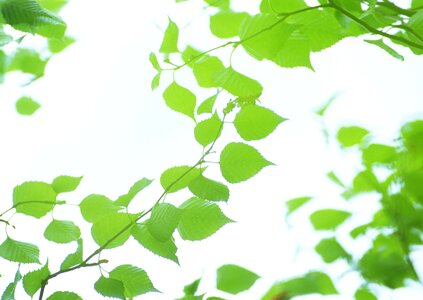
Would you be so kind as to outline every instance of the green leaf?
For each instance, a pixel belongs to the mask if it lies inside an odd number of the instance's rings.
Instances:
[[[294,31],[284,43],[282,47],[279,50],[277,54],[272,60],[282,67],[290,68],[303,66],[313,70],[310,60],[311,45],[309,39],[305,34],[300,31]]]
[[[38,270],[27,273],[23,278],[23,287],[25,291],[28,295],[32,297],[41,287],[43,281],[51,274],[48,267],[48,263],[46,263],[45,266]]]
[[[57,12],[61,10],[69,1],[70,0],[38,0],[41,6],[48,10],[55,12]]]
[[[82,175],[81,177],[63,176],[58,176],[53,180],[52,185],[52,186],[56,193],[61,193],[74,191],[79,185],[81,180],[82,180]]]
[[[151,87],[152,91],[153,91],[159,87],[160,83],[161,74],[160,72],[156,74],[153,78],[151,83]]]
[[[134,238],[144,247],[155,254],[160,256],[171,260],[178,264],[180,264],[176,255],[177,248],[172,237],[165,241],[161,241],[151,234],[150,230],[148,230],[147,226],[143,224],[138,224],[132,228],[131,233]]]
[[[221,11],[214,15],[210,17],[210,31],[216,36],[220,38],[229,38],[237,36],[242,22],[249,15],[246,13],[239,13],[228,10],[229,11]]]
[[[379,39],[377,40],[363,40],[366,42],[370,44],[372,44],[384,50],[393,57],[402,61],[404,61],[404,57],[401,55],[395,50],[386,44],[384,43],[383,39]]]
[[[33,50],[24,48],[19,48],[15,54],[13,55],[11,60],[8,66],[7,71],[21,71],[21,72],[34,75],[36,77],[40,77],[44,75],[45,67],[48,61],[49,60],[41,58],[40,54]]]
[[[193,72],[199,86],[204,88],[217,87],[215,80],[216,75],[226,69],[220,59],[214,56],[210,56],[206,55],[208,56],[203,56],[195,61],[193,64]]]
[[[155,206],[152,211],[151,216],[147,223],[148,229],[153,236],[160,241],[164,242],[170,239],[178,225],[182,212],[179,208],[167,203],[162,203]]]
[[[300,197],[289,200],[285,203],[287,207],[288,210],[287,215],[289,215],[291,214],[307,203],[312,199],[312,197],[306,196],[304,197]]]
[[[276,14],[283,13],[287,13],[301,9],[302,9],[307,7],[306,3],[302,0],[286,0],[282,1],[274,0],[262,0],[262,1],[260,5],[260,11],[263,13],[272,13]]]
[[[220,166],[223,177],[230,183],[236,183],[244,181],[254,176],[265,167],[273,164],[265,159],[255,148],[243,143],[229,143],[222,151],[220,157]]]
[[[326,101],[323,105],[318,108],[315,112],[318,116],[322,117],[324,116],[326,112],[336,99],[338,98],[339,94],[334,94],[327,100]]]
[[[416,33],[421,37],[423,36],[423,10],[421,9],[419,9],[416,13],[411,16],[407,25]]]
[[[229,8],[230,4],[230,0],[203,0],[211,6],[216,7],[221,9],[225,9]]]
[[[118,247],[122,245],[127,241],[130,236],[130,230],[137,216],[126,213],[115,213],[115,214],[107,216],[94,223],[91,230],[91,234],[95,242],[101,247],[105,246],[105,249],[109,249]],[[129,227],[125,231],[121,232],[125,227]],[[120,234],[117,236],[118,232]]]
[[[77,242],[77,248],[75,252],[68,255],[62,263],[60,267],[60,270],[64,270],[79,264],[82,263],[83,259],[83,240],[81,239],[80,238]]]
[[[168,26],[164,34],[163,40],[159,51],[162,53],[170,53],[179,52],[177,44],[178,44],[179,30],[179,29],[175,23],[169,18],[169,21]]]
[[[124,294],[126,298],[131,298],[150,292],[157,292],[156,288],[154,287],[145,271],[132,265],[127,264],[125,265],[121,265],[112,270],[109,274],[110,278],[118,280],[122,282],[124,286]]]
[[[142,179],[134,183],[132,187],[130,189],[127,194],[120,196],[115,202],[116,205],[121,206],[128,207],[128,206],[137,194],[147,187],[154,181],[146,178],[142,178]]]
[[[83,300],[80,296],[75,293],[72,292],[58,291],[48,297],[47,300]]]
[[[41,107],[39,103],[33,100],[32,98],[24,96],[24,97],[19,98],[16,103],[16,109],[19,114],[29,116],[33,114]]]
[[[149,59],[151,64],[152,64],[153,68],[157,70],[159,72],[161,72],[162,68],[161,68],[156,55],[155,53],[150,53]]]
[[[355,193],[358,193],[371,192],[379,189],[379,183],[376,177],[372,172],[371,170],[365,170],[360,172],[354,177],[353,182],[353,189]]]
[[[194,63],[196,60],[198,58],[202,56],[202,52],[188,45],[185,49],[182,54],[182,58],[185,64],[186,63],[189,67],[193,67]]]
[[[235,265],[229,264],[220,267],[217,271],[217,289],[234,295],[247,290],[251,288],[259,277],[258,275],[242,267]]]
[[[366,233],[367,230],[371,227],[371,223],[367,223],[369,224],[364,224],[354,228],[354,229],[350,231],[350,236],[355,239],[356,238],[361,235]]]
[[[27,182],[15,187],[13,193],[13,202],[16,212],[35,217],[36,218],[41,218],[53,209],[56,199],[56,193],[53,189],[51,185],[43,182]]]
[[[324,273],[320,272],[310,272],[301,277],[294,278],[289,280],[277,283],[274,284],[261,300],[271,300],[280,298],[284,299],[298,296],[311,294],[332,295],[338,293],[332,281],[329,276]]]
[[[84,219],[88,222],[92,223],[96,222],[109,215],[113,215],[120,210],[120,207],[111,200],[106,197],[107,196],[93,194],[88,196],[79,204],[81,213]]]
[[[107,297],[116,298],[125,300],[123,283],[119,280],[102,276],[95,282],[94,287],[94,289],[101,295]]]
[[[210,179],[200,175],[190,183],[188,187],[191,192],[196,196],[203,199],[211,201],[227,201],[229,198],[229,190],[227,186],[222,183]]]
[[[236,96],[241,97],[252,97],[257,98],[261,95],[263,88],[259,82],[244,75],[236,71],[230,67],[216,73],[214,80],[217,86],[221,87],[230,93]]]
[[[310,220],[315,230],[334,230],[348,218],[350,217],[351,213],[345,211],[333,209],[324,209],[322,210],[318,210],[311,214]]]
[[[200,122],[195,126],[194,133],[196,139],[198,143],[204,147],[214,142],[220,135],[222,127],[222,122],[219,118],[217,114],[215,112],[211,118],[204,120]]]
[[[203,101],[198,107],[197,110],[197,114],[210,113],[212,113],[214,105],[218,95],[216,94],[212,96]]]
[[[345,251],[345,250],[338,242],[335,238],[325,238],[327,239],[323,239],[316,245],[315,249],[317,253],[321,256],[322,260],[326,263],[331,263],[341,258],[350,259],[351,256]]]
[[[394,147],[381,144],[371,144],[366,147],[367,148],[362,149],[362,158],[364,163],[369,165],[374,164],[389,164],[394,162],[396,157],[396,150]]]
[[[160,182],[163,188],[169,193],[176,192],[189,186],[190,183],[202,173],[202,170],[197,168],[193,168],[189,166],[176,166],[178,167],[173,167],[163,172],[160,178]]]
[[[36,33],[45,37],[52,38],[58,38],[63,37],[66,30],[66,24],[56,15],[44,9],[34,0],[3,0],[1,8],[1,12],[6,23],[18,30],[31,33]]]
[[[5,241],[0,245],[0,256],[7,260],[14,262],[23,263],[40,263],[39,258],[39,248],[35,245],[14,240],[8,237],[7,237]]]
[[[69,221],[65,221],[53,220],[46,229],[44,233],[45,238],[50,241],[57,243],[67,243],[78,240],[81,234],[79,227],[74,224],[73,222]]]
[[[218,206],[215,204],[199,198],[193,197],[182,204],[180,207],[183,211],[178,227],[179,235],[185,240],[190,240],[192,241],[205,239],[213,234],[226,224],[232,222],[232,221],[223,214]]]
[[[183,291],[185,295],[195,295],[198,289],[199,285],[201,281],[201,278],[198,279],[189,284],[184,287]]]
[[[361,288],[357,290],[354,295],[355,299],[356,300],[377,300],[377,297],[371,292],[367,289],[363,288]]]
[[[8,44],[13,41],[13,37],[5,33],[1,27],[0,29],[0,47],[4,46]],[[0,19],[0,23],[1,25],[1,21]],[[1,15],[0,17],[1,19]]]
[[[9,284],[6,288],[1,298],[1,300],[15,300],[15,291],[17,286],[19,282],[22,278],[19,268],[18,269],[15,275],[14,281]]]
[[[349,147],[360,144],[365,136],[369,133],[366,129],[356,126],[350,126],[348,127],[344,127],[340,128],[337,134],[337,138],[340,144],[344,147]]]
[[[168,107],[175,111],[183,114],[195,120],[194,113],[195,108],[196,104],[196,96],[192,92],[185,88],[179,85],[175,82],[172,82],[163,93],[163,97]]]
[[[327,173],[327,177],[334,183],[340,186],[341,187],[345,188],[345,185],[333,171],[329,171],[331,172]]]
[[[411,8],[415,9],[419,9],[419,8],[423,7],[423,0],[412,0],[411,4]]]
[[[276,128],[281,122],[286,120],[267,108],[252,104],[252,105],[245,105],[237,114],[234,121],[234,124],[237,131],[242,138],[247,141],[263,139],[273,132]]]
[[[73,44],[76,40],[74,38],[66,36],[63,36],[65,37],[59,39],[57,38],[53,38],[48,40],[48,47],[51,53],[59,53],[61,52],[69,46]]]

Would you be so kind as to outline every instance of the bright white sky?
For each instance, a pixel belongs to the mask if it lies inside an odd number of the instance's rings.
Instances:
[[[161,97],[162,89],[151,93],[150,82],[154,73],[148,61],[149,52],[158,50],[168,15],[181,27],[181,46],[188,42],[204,50],[223,43],[204,34],[207,30],[207,14],[200,0],[174,6],[173,1],[99,0],[72,0],[62,14],[69,27],[69,33],[79,41],[50,61],[44,78],[25,88],[19,87],[20,77],[15,75],[7,82],[8,88],[1,87],[0,118],[1,138],[0,159],[0,208],[10,207],[13,187],[27,180],[50,181],[58,175],[85,175],[80,188],[65,199],[76,204],[90,193],[104,194],[113,199],[126,192],[133,183],[142,177],[157,178],[168,167],[193,163],[202,151],[193,139],[193,121],[168,109]],[[311,56],[316,73],[305,69],[281,69],[270,63],[256,62],[237,49],[233,61],[234,68],[259,80],[264,85],[263,104],[290,120],[279,127],[274,135],[262,142],[253,143],[265,157],[277,165],[266,169],[249,182],[232,186],[230,202],[222,208],[236,223],[226,226],[214,236],[202,242],[178,242],[181,266],[153,255],[132,241],[123,250],[105,252],[102,257],[112,260],[106,270],[122,263],[130,263],[145,269],[162,294],[147,294],[139,299],[166,300],[181,296],[182,286],[204,275],[203,291],[213,291],[214,270],[224,263],[235,263],[255,271],[263,277],[248,294],[228,298],[236,300],[257,299],[275,281],[323,266],[316,254],[305,251],[295,256],[297,247],[312,248],[322,236],[313,233],[307,219],[311,206],[291,222],[289,230],[284,222],[284,201],[297,196],[315,195],[314,207],[347,207],[338,195],[341,191],[325,180],[325,174],[334,168],[347,182],[358,168],[357,157],[354,153],[341,154],[333,145],[327,145],[321,132],[321,121],[311,112],[337,91],[341,96],[330,109],[325,120],[331,134],[342,125],[358,124],[371,129],[379,141],[388,142],[394,138],[400,125],[410,119],[423,117],[423,102],[421,98],[421,84],[423,60],[398,47],[407,60],[401,63],[374,46],[352,39],[346,39],[330,49]],[[12,233],[15,238],[45,245],[43,254],[49,254],[51,269],[55,270],[66,254],[74,250],[68,246],[56,246],[40,241],[44,227],[30,218],[16,217],[14,223],[20,226]],[[75,290],[85,299],[100,299],[91,287],[100,274],[95,267],[53,280],[46,292],[53,293],[53,288]],[[33,117],[23,117],[16,114],[13,102],[23,93],[31,95],[43,105]],[[138,199],[139,207],[145,207],[154,202],[161,190],[158,180]],[[361,214],[356,220],[365,220],[370,217],[375,199],[371,194],[356,205]],[[423,289],[403,290],[390,295],[382,294],[380,299],[419,299]],[[341,291],[352,294],[358,282],[354,276],[346,275],[339,285]],[[73,218],[83,224],[76,207],[54,212],[57,218]],[[183,71],[175,76],[180,84],[193,87],[192,75]],[[258,1],[234,1],[234,8],[247,8],[253,12]],[[341,261],[331,271],[335,278],[343,272],[345,266]],[[167,200],[179,204],[187,195],[168,196]],[[213,91],[198,91],[198,100],[206,99]],[[226,63],[230,49],[218,53]],[[1,272],[8,279],[15,273],[13,268],[7,274],[3,266]],[[169,74],[162,79],[162,88],[172,80]],[[359,253],[367,246],[366,241],[354,248]],[[227,137],[238,139],[233,130],[228,130]],[[423,276],[423,259],[416,259]],[[87,243],[87,255],[96,245]],[[9,280],[1,279],[2,291]],[[18,299],[25,299],[20,290]],[[345,296],[330,299],[351,299]]]

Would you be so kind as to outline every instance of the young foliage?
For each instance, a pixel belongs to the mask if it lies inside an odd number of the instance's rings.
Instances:
[[[33,114],[40,108],[40,104],[33,100],[32,98],[28,97],[22,97],[18,99],[16,103],[16,109],[19,114],[29,116]]]
[[[135,266],[126,264],[127,265],[121,265],[113,269],[109,274],[111,278],[119,281],[123,283],[124,289],[124,296],[128,298],[132,298],[149,292],[156,292],[157,290],[153,285],[145,271]]]
[[[53,242],[62,244],[67,243],[78,240],[81,234],[79,227],[72,222],[71,221],[67,221],[53,220],[47,227],[44,233],[44,237],[48,240]]]
[[[18,186],[16,186],[13,192],[13,203],[15,208],[18,213],[20,213],[37,218],[41,218],[53,209],[56,202],[56,198],[57,194],[51,185],[43,182],[26,182]]]
[[[233,294],[237,294],[244,291],[248,290],[256,281],[259,277],[258,275],[242,267],[235,265],[225,265],[220,267],[217,271],[217,288],[228,293]]]
[[[23,277],[23,286],[25,291],[28,295],[32,297],[42,286],[43,281],[47,279],[47,277],[51,274],[49,269],[48,267],[48,263],[46,263],[42,268],[28,273]]]
[[[194,112],[196,105],[196,96],[192,92],[176,83],[177,82],[172,82],[166,89],[163,94],[163,97],[168,107],[175,111],[183,114],[195,120]]]
[[[22,263],[26,264],[27,263],[40,263],[39,258],[39,248],[35,245],[14,240],[8,237],[7,237],[5,241],[0,245],[0,256],[7,260],[14,262]]]

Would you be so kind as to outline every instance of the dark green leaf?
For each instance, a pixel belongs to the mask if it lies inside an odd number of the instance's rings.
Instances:
[[[43,182],[27,182],[15,187],[13,193],[13,203],[15,208],[17,212],[38,218],[42,217],[52,210],[55,204],[57,194],[54,190],[51,185]]]
[[[311,214],[310,220],[315,230],[334,230],[348,218],[350,217],[351,213],[345,211],[333,209],[324,209],[322,210],[318,210]]]
[[[32,98],[23,96],[25,97],[23,97],[19,98],[16,103],[16,109],[19,114],[29,116],[33,114],[41,107],[39,103],[33,100]]]
[[[126,264],[128,265],[121,265],[112,270],[109,274],[110,278],[118,280],[122,282],[124,287],[124,293],[125,297],[131,298],[150,292],[155,292],[157,291],[151,282],[146,272],[143,270],[134,266]]]
[[[217,289],[221,290],[234,295],[247,290],[253,286],[256,281],[259,277],[258,275],[242,267],[235,265],[229,264],[220,267],[217,271]]]

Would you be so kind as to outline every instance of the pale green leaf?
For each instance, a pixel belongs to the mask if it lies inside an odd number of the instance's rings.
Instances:
[[[341,187],[345,188],[345,185],[333,171],[330,171],[330,172],[326,174],[329,179],[334,183],[340,186]]]
[[[341,258],[350,259],[350,256],[345,250],[338,242],[335,238],[325,238],[327,239],[323,239],[316,245],[315,250],[321,257],[324,262],[327,263],[331,263]]]
[[[214,80],[217,86],[221,87],[230,93],[236,96],[241,97],[253,97],[257,98],[261,95],[263,88],[259,82],[244,75],[236,71],[230,67],[221,71],[216,74]]]
[[[276,128],[281,122],[286,120],[272,111],[266,108],[256,105],[245,105],[237,114],[234,121],[234,124],[237,131],[242,138],[246,141],[263,139],[273,132]]]
[[[152,180],[146,178],[142,178],[142,179],[134,183],[132,187],[130,189],[127,194],[120,196],[115,202],[115,204],[119,206],[123,206],[127,207],[138,193],[142,191],[145,188],[149,186],[152,182]]]
[[[70,0],[38,0],[41,6],[48,10],[55,12],[57,12],[61,10],[69,1]]]
[[[221,290],[234,295],[247,290],[251,288],[259,277],[258,275],[242,267],[235,265],[229,264],[220,267],[217,271],[217,280],[216,278],[217,285],[217,289]]]
[[[310,216],[310,220],[315,230],[334,230],[347,219],[350,217],[351,213],[345,211],[333,209],[324,209],[313,212]]]
[[[277,0],[262,0],[260,6],[260,11],[264,13],[272,13],[276,14],[283,13],[287,13],[301,9],[305,8],[307,7],[306,3],[302,0],[285,0],[281,1]]]
[[[411,8],[418,9],[422,8],[423,6],[423,0],[412,0],[411,4]]]
[[[153,78],[151,83],[151,87],[152,91],[153,91],[159,87],[160,83],[161,74],[160,72],[156,74]]]
[[[400,61],[404,61],[404,57],[391,47],[384,43],[383,39],[379,39],[377,40],[365,40],[367,43],[375,45],[384,50],[393,57],[400,60]]]
[[[75,252],[70,254],[65,258],[60,267],[60,270],[64,270],[79,264],[82,263],[83,259],[83,243],[82,239],[79,239],[77,242],[77,248]]]
[[[198,143],[204,147],[214,142],[220,135],[222,127],[222,122],[219,118],[217,114],[216,113],[210,118],[202,121],[197,124],[194,129],[194,134],[196,139]]]
[[[202,52],[188,45],[185,49],[182,54],[182,58],[184,62],[185,63],[190,67],[192,67],[197,58],[199,58],[202,56]]]
[[[12,56],[11,60],[7,68],[7,71],[21,71],[21,72],[34,75],[36,77],[40,77],[44,75],[45,67],[48,60],[41,57],[39,53],[31,49],[23,48],[19,48],[16,53]]]
[[[377,178],[371,171],[372,170],[365,170],[360,172],[354,177],[353,182],[353,191],[356,193],[362,193],[376,191],[378,190],[380,185]]]
[[[55,204],[57,195],[52,186],[46,183],[42,182],[27,182],[15,187],[13,193],[13,203],[15,208],[17,212],[38,218],[42,217],[52,210]]]
[[[148,229],[153,236],[160,241],[164,242],[170,239],[178,225],[182,212],[179,208],[167,203],[163,203],[155,206],[152,211],[151,216],[146,225]]]
[[[118,280],[122,282],[124,286],[124,294],[126,298],[131,298],[150,292],[157,292],[156,288],[154,287],[145,271],[137,267],[128,264],[126,265],[121,265],[112,270],[109,274],[110,278]]]
[[[138,224],[132,228],[131,233],[134,238],[144,247],[155,254],[160,256],[171,260],[178,264],[180,264],[176,255],[177,248],[172,237],[165,241],[161,241],[154,237],[148,229],[146,225],[142,224]]]
[[[211,201],[227,201],[229,198],[229,190],[227,186],[222,183],[210,179],[200,175],[189,184],[189,190],[196,196],[203,199]]]
[[[206,55],[208,56],[203,56],[195,61],[193,64],[193,72],[199,86],[205,88],[216,87],[218,86],[215,81],[216,76],[225,69],[223,64],[220,59],[214,56],[210,56]]]
[[[198,106],[197,111],[198,114],[208,113],[212,113],[214,105],[216,101],[218,95],[216,94],[206,99]]]
[[[369,133],[366,129],[356,126],[350,126],[348,127],[343,127],[339,129],[337,134],[337,138],[340,144],[344,147],[350,147],[361,143],[364,137]]]
[[[239,13],[228,10],[229,11],[221,11],[214,15],[210,16],[210,31],[216,36],[220,38],[229,38],[237,36],[242,22],[249,15],[246,13]]]
[[[287,215],[289,215],[307,203],[311,200],[312,200],[312,197],[306,196],[304,197],[300,197],[292,199],[287,201],[286,204],[288,210]]]
[[[317,109],[316,109],[315,113],[318,115],[322,117],[324,116],[326,112],[336,99],[338,98],[339,94],[334,94],[321,106]]]
[[[39,248],[35,245],[14,240],[8,237],[7,237],[5,241],[0,245],[0,256],[7,260],[14,262],[23,263],[39,263]]]
[[[118,247],[122,245],[127,241],[130,236],[130,230],[137,216],[126,213],[116,213],[111,215],[106,216],[93,224],[91,231],[91,234],[95,242],[101,247],[105,246],[105,249],[109,249]],[[128,228],[126,230],[122,231],[124,228]]]
[[[165,172],[163,172],[160,178],[160,182],[163,188],[169,193],[176,192],[189,186],[192,180],[198,177],[202,172],[199,168],[193,168],[189,166],[178,166],[167,169]]]
[[[58,193],[70,192],[75,190],[79,185],[81,180],[82,180],[82,177],[62,176],[58,176],[53,180],[52,185],[53,189]]]
[[[162,68],[161,68],[156,55],[155,53],[150,53],[149,59],[151,64],[152,64],[153,68],[157,70],[159,72],[161,72]]]
[[[81,213],[84,219],[88,222],[93,223],[105,217],[105,216],[112,215],[119,211],[120,207],[111,200],[106,197],[107,196],[93,194],[88,196],[79,204]]]
[[[356,300],[377,300],[377,297],[371,292],[367,289],[365,288],[361,288],[357,290],[354,295],[355,299]]]
[[[94,287],[94,289],[101,295],[107,297],[116,298],[125,300],[123,283],[119,280],[102,276],[95,282]]]
[[[47,300],[83,300],[80,296],[75,293],[72,292],[58,291],[48,297]]]
[[[223,176],[229,183],[236,183],[244,181],[254,176],[265,167],[273,164],[265,159],[255,148],[243,143],[234,143],[234,142],[225,146],[220,155],[220,168]]]
[[[45,266],[38,270],[27,273],[23,278],[23,287],[26,293],[32,297],[41,287],[43,281],[51,274],[48,267],[48,263],[46,263]]]
[[[21,281],[22,277],[22,276],[19,269],[18,269],[15,275],[14,281],[9,284],[6,288],[2,295],[1,300],[15,300],[15,291],[18,284]]]
[[[297,30],[292,33],[289,38],[285,41],[283,45],[279,50],[277,54],[272,60],[280,66],[288,68],[299,67],[303,66],[313,70],[310,60],[311,45],[308,37],[302,32]]]
[[[0,29],[0,47],[1,47],[8,44],[13,41],[13,37],[5,33],[1,27]],[[1,18],[0,20],[0,25],[1,23]]]
[[[185,88],[179,85],[175,82],[172,82],[166,89],[163,94],[163,97],[168,107],[175,111],[186,115],[194,120],[194,112],[196,104],[196,96],[192,92]]]
[[[81,234],[79,227],[74,224],[73,222],[69,221],[65,221],[53,220],[47,227],[44,233],[45,238],[50,241],[57,243],[67,243],[78,240]]]
[[[33,100],[32,98],[24,96],[24,97],[19,98],[16,103],[16,109],[19,114],[29,116],[33,114],[41,107],[39,103]]]
[[[168,26],[164,34],[163,40],[159,51],[162,53],[170,53],[179,52],[178,47],[179,28],[177,26],[170,18],[169,21]]]
[[[192,241],[205,239],[213,234],[226,224],[233,221],[225,216],[217,205],[202,199],[194,197],[183,203],[180,207],[183,211],[178,227],[179,235],[185,240],[190,240]]]
[[[48,40],[48,47],[51,53],[59,53],[65,49],[69,46],[73,44],[76,40],[75,39],[71,37],[66,36],[62,38],[53,38]]]

